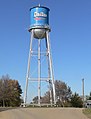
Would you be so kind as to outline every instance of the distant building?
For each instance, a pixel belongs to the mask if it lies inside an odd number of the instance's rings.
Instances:
[[[91,108],[91,100],[87,100],[85,104],[86,109],[87,108]]]
[[[87,100],[87,96],[84,96],[84,101],[86,101]],[[83,96],[81,94],[80,98],[83,100]]]

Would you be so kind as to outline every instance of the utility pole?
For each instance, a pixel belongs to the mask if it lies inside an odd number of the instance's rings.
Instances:
[[[84,106],[84,77],[82,80],[82,94],[83,104]]]

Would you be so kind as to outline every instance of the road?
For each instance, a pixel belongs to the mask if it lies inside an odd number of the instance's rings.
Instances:
[[[89,119],[82,113],[82,109],[74,108],[19,108],[15,109],[10,109],[5,111],[1,111],[0,114],[0,119]]]

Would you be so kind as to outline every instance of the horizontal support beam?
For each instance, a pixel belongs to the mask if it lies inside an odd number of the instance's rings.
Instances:
[[[40,78],[40,81],[45,81],[49,82],[50,81],[51,83],[51,78]],[[38,78],[28,78],[29,81],[39,81]]]
[[[36,51],[31,51],[31,55],[34,56],[38,55],[38,52]],[[40,52],[40,55],[47,56],[48,56],[48,53],[44,52]]]

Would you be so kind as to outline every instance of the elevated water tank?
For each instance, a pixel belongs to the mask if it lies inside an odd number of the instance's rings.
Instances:
[[[46,29],[49,30],[50,29],[49,26],[49,8],[45,7],[39,5],[39,6],[34,7],[30,9],[30,32],[33,28],[34,32],[34,37],[38,39],[46,38],[45,37],[45,33]]]

